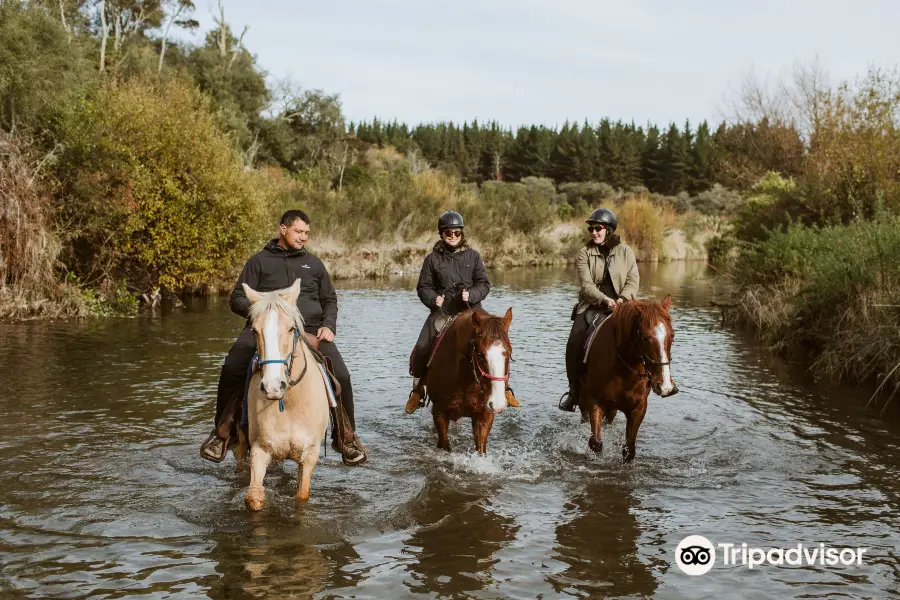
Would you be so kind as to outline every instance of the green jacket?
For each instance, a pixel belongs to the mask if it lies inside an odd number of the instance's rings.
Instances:
[[[575,310],[576,314],[581,314],[591,306],[599,306],[607,297],[598,287],[602,281],[604,273],[604,258],[599,248],[593,244],[581,248],[576,259],[576,263],[579,280],[579,288],[578,303]],[[614,288],[620,298],[629,299],[634,299],[638,293],[639,281],[639,273],[634,253],[629,246],[619,243],[611,249],[607,258],[610,277]]]

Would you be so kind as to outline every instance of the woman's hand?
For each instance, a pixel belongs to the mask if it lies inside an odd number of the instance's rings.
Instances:
[[[464,302],[468,302],[469,300],[469,293],[467,289],[463,289],[461,296]]]
[[[616,305],[616,301],[610,298],[606,298],[604,301],[604,305],[609,309],[612,310],[614,309]]]
[[[441,308],[444,302],[444,298],[443,295],[436,297],[435,303],[437,307]]]

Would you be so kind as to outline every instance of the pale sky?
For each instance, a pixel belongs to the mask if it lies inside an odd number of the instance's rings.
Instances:
[[[783,75],[796,63],[817,59],[835,79],[857,77],[872,65],[893,67],[900,63],[900,1],[771,0],[615,1],[603,0],[448,0],[328,0],[324,1],[224,0],[226,19],[237,33],[249,24],[245,44],[269,75],[340,95],[347,120],[396,119],[412,124],[444,120],[496,120],[507,126],[530,124],[558,125],[566,120],[633,119],[637,124],[719,120],[728,113],[726,97],[751,70],[761,78]],[[212,27],[212,0],[198,0],[196,15],[203,33]],[[202,32],[190,39],[201,42]]]

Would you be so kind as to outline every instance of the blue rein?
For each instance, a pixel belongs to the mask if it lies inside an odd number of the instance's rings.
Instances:
[[[300,336],[300,331],[298,327],[294,327],[294,339],[292,349],[285,359],[274,359],[261,361],[257,360],[257,364],[260,368],[268,364],[280,364],[284,365],[287,371],[288,381],[288,386],[291,387],[300,381],[306,373],[307,367],[305,362],[304,368],[297,380],[291,380],[290,376],[294,356]],[[284,413],[284,398],[279,398],[279,411]],[[259,354],[257,351],[256,358],[259,359]]]

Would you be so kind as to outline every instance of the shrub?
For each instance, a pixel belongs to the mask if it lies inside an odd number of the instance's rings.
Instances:
[[[67,262],[79,276],[95,278],[104,274],[120,275],[143,290],[161,284],[170,288],[204,285],[246,256],[249,243],[256,247],[267,194],[265,183],[256,173],[245,171],[230,139],[215,127],[206,101],[198,91],[181,82],[152,83],[136,80],[100,89],[68,111],[62,123],[67,143],[58,165],[60,216],[74,249]]]

